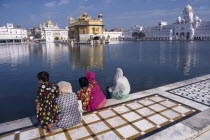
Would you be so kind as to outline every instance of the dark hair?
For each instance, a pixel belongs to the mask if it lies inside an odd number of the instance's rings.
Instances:
[[[38,80],[43,80],[41,81],[45,82],[49,81],[49,76],[48,72],[42,71],[43,72],[39,72],[37,75]]]
[[[86,77],[83,77],[79,78],[79,83],[81,88],[86,87],[88,86],[88,82],[89,83],[87,78]]]

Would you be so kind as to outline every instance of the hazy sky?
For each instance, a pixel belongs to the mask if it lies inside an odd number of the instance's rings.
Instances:
[[[39,25],[39,24],[47,21],[49,16],[54,23],[58,23],[58,26],[62,28],[67,25],[66,17],[71,17],[76,18],[82,14],[83,10],[87,12],[92,18],[97,17],[98,13],[103,13],[104,19],[105,29],[115,28],[121,28],[126,29],[134,25],[148,26],[152,25],[156,25],[158,21],[162,20],[171,23],[175,22],[176,18],[181,14],[185,6],[189,3],[193,7],[195,14],[199,16],[203,20],[210,20],[210,0],[0,0],[0,26],[6,25],[6,23],[12,23],[21,25],[21,27],[28,28]]]

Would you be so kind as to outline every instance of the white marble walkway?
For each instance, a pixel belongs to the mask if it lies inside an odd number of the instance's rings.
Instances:
[[[144,91],[131,94],[129,98],[122,101],[122,100],[109,99],[106,106],[110,107],[85,115],[92,115],[91,119],[88,120],[94,119],[93,115],[95,115],[95,121],[89,122],[84,118],[81,125],[74,128],[57,130],[54,136],[47,136],[41,128],[30,127],[34,121],[30,117],[18,120],[0,124],[0,139],[22,139],[26,138],[45,139],[75,139],[79,138],[96,139],[104,139],[108,136],[111,139],[131,139],[138,138],[150,140],[155,140],[157,139],[162,140],[192,139],[210,129],[210,111],[208,98],[210,93],[209,88],[209,83],[210,75],[203,76],[183,81]],[[142,102],[145,98],[154,103],[148,104]],[[148,116],[143,116],[146,111]],[[102,130],[97,130],[99,126]],[[130,101],[126,103],[122,103],[122,102]],[[115,121],[119,122],[115,125]],[[118,104],[120,105],[113,106],[113,105]],[[114,116],[108,116],[106,115],[113,115]],[[6,133],[10,131],[12,133]]]
[[[208,131],[204,133],[193,140],[209,140],[210,138],[210,130],[208,130]]]

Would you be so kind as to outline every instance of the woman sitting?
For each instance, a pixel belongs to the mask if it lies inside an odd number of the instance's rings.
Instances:
[[[57,85],[59,88],[59,92],[60,92],[59,96],[56,100],[58,106],[61,111],[61,115],[60,113],[59,117],[60,118],[59,122],[58,122],[53,125],[53,129],[60,128],[69,128],[74,126],[80,123],[81,119],[81,115],[79,110],[78,107],[79,106],[76,95],[72,90],[72,87],[70,83],[63,81],[62,81],[57,84]]]
[[[86,77],[82,77],[79,79],[79,83],[81,87],[81,88],[77,93],[78,100],[82,100],[83,110],[90,111],[92,111],[96,109],[102,108],[106,103],[106,99],[102,91],[101,91],[99,86],[95,80],[95,74],[92,72],[88,72],[86,75]]]
[[[116,73],[114,79],[114,86],[108,89],[108,90],[111,94],[113,98],[121,100],[121,99],[125,99],[125,98],[129,97],[130,89],[130,85],[128,80],[124,75],[123,77],[123,72],[121,68],[117,68]]]

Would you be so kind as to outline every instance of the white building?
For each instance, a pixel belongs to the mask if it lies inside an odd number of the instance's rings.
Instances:
[[[192,7],[188,4],[185,8],[182,14],[182,17],[178,17],[176,23],[173,24],[173,28],[174,34],[173,34],[175,39],[199,40],[210,40],[210,21],[202,21],[198,16],[194,16],[194,13]]]
[[[0,43],[7,43],[22,42],[28,38],[27,30],[25,29],[18,28],[14,28],[13,24],[9,23],[6,24],[8,25],[1,27],[0,28]]]
[[[130,38],[134,38],[132,34],[136,32],[140,33],[141,32],[145,34],[145,35],[144,39],[147,40],[210,40],[210,21],[202,21],[198,16],[194,16],[194,13],[192,7],[188,4],[184,9],[182,15],[182,17],[179,16],[176,21],[175,23],[168,25],[167,22],[160,21],[157,26],[143,27],[138,31],[133,29],[137,28],[137,26],[131,28],[125,32],[123,32],[123,35],[124,39]]]
[[[104,31],[103,34],[104,37],[107,38],[109,37],[111,41],[112,40],[119,40],[120,38],[121,36],[122,38],[122,31],[116,32],[118,31],[112,31],[114,32],[110,31]]]
[[[123,30],[122,37],[126,39],[130,39],[133,38],[133,33],[137,32],[141,32],[143,28],[144,27],[140,26],[137,25],[132,27],[128,30],[124,31]]]
[[[172,25],[168,25],[167,22],[161,21],[160,23],[159,21],[157,26],[145,27],[144,27],[142,31],[145,35],[145,39],[150,40],[172,40],[173,38],[173,34]]]
[[[52,21],[49,20],[45,23],[47,24],[40,25],[41,33],[41,39],[45,39],[47,43],[48,42],[55,42],[60,41],[64,42],[62,41],[67,41],[68,39],[68,28],[62,29],[57,26],[57,23],[55,26]]]

